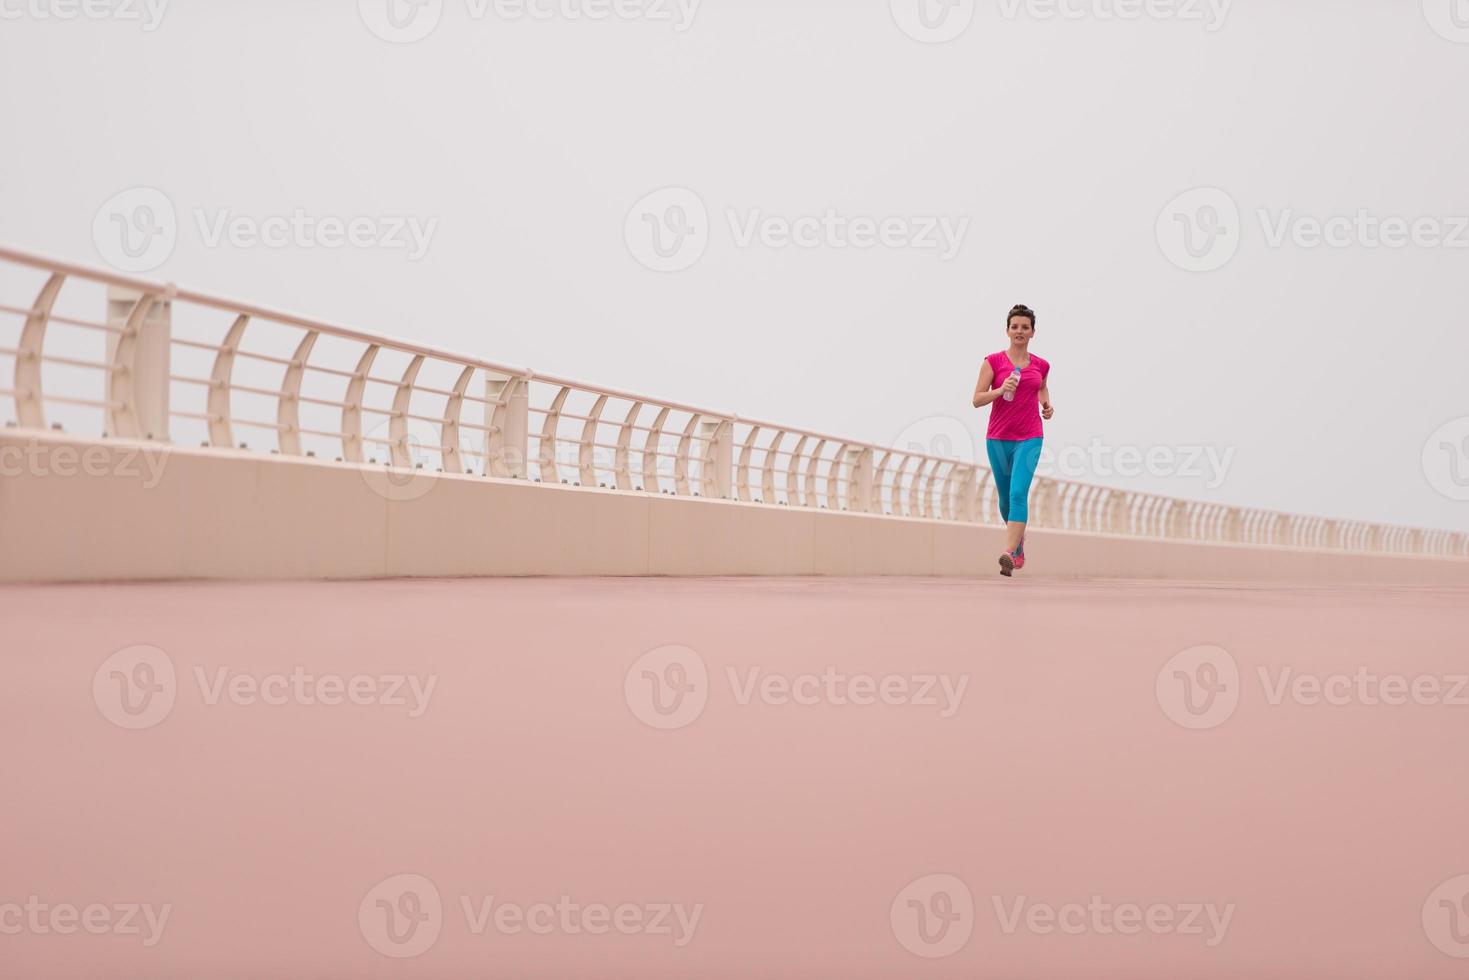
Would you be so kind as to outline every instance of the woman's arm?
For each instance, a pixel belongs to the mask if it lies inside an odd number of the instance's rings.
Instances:
[[[990,390],[994,379],[993,369],[987,358],[983,363],[978,380],[973,399],[973,407],[979,408],[991,403],[1003,395],[1003,389]]]
[[[1041,415],[1044,420],[1050,420],[1054,414],[1054,410],[1050,402],[1050,398],[1048,384],[1044,384],[1038,393],[1038,397],[1041,408]]]

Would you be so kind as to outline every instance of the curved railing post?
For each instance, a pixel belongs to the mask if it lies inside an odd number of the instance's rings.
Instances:
[[[763,461],[761,483],[762,502],[766,504],[776,504],[778,499],[775,481],[775,472],[779,450],[786,433],[782,429],[774,434],[766,450]]]
[[[109,373],[109,429],[119,436],[168,440],[170,424],[171,303],[169,294],[157,295],[139,290],[112,286],[108,290],[108,320],[111,325],[121,326],[121,333],[108,332],[107,341]]]
[[[675,495],[686,496],[690,494],[689,475],[689,463],[694,435],[698,428],[702,418],[699,414],[692,414],[679,440],[675,460]]]
[[[364,351],[346,388],[341,426],[341,432],[343,459],[348,462],[360,463],[364,461],[362,430],[362,413],[366,382],[379,349],[378,344],[371,344]]]
[[[41,289],[27,317],[22,330],[14,365],[14,384],[17,420],[22,427],[44,429],[46,425],[41,371],[46,330],[54,303],[66,278],[62,272],[54,272]]]
[[[810,508],[816,507],[818,503],[817,480],[818,471],[822,458],[822,454],[828,440],[824,439],[819,439],[815,448],[809,457],[809,464],[806,468],[802,484],[803,488],[803,505]],[[828,508],[832,502],[828,501]]]
[[[393,466],[401,468],[412,468],[415,464],[409,448],[408,416],[411,406],[411,398],[417,378],[424,361],[423,355],[416,355],[405,370],[396,388],[389,422],[390,459]]]
[[[557,456],[560,418],[565,402],[571,391],[570,386],[562,386],[554,398],[551,405],[546,411],[538,444],[539,479],[543,482],[557,483],[561,480]]]
[[[633,433],[644,403],[636,400],[631,405],[619,430],[614,462],[614,489],[631,490],[633,486],[630,470],[629,452]]]
[[[706,442],[701,464],[701,488],[705,496],[722,499],[731,498],[733,462],[733,422],[729,418],[704,422],[702,427]]]
[[[786,475],[787,479],[786,484],[787,502],[791,507],[801,506],[801,501],[798,482],[805,444],[809,441],[809,436],[802,434],[798,440],[788,459]]]
[[[231,387],[234,360],[250,318],[244,314],[240,314],[234,320],[216,354],[206,399],[210,445],[219,448],[234,448],[235,444],[233,437]]]
[[[108,429],[113,435],[135,438],[141,435],[137,406],[136,354],[143,323],[154,298],[150,294],[140,293],[131,302],[130,309],[120,333],[108,333],[107,340],[109,369],[108,380]],[[109,293],[109,323],[115,323],[114,309],[125,301]]]
[[[599,396],[584,425],[578,449],[578,465],[579,481],[583,486],[592,487],[597,485],[595,459],[595,443],[601,415],[607,402],[607,395]]]
[[[907,502],[907,516],[921,518],[928,517],[926,502],[922,498],[922,490],[925,472],[932,461],[925,457],[914,457],[917,461],[917,465],[910,480]]]
[[[486,470],[488,475],[500,478],[528,479],[528,441],[529,437],[528,378],[488,375],[485,382]]]
[[[298,456],[302,454],[299,416],[300,392],[304,371],[315,343],[319,335],[316,331],[308,331],[302,339],[284,373],[279,397],[277,414],[278,426],[278,442],[281,454]]]
[[[466,365],[456,381],[446,402],[445,409],[440,429],[441,437],[440,452],[444,472],[451,474],[463,474],[460,426],[463,401],[476,368]]]
[[[761,429],[760,425],[752,425],[742,447],[736,471],[736,487],[738,500],[751,503],[752,497],[750,486],[750,469],[754,452]]]
[[[888,466],[894,454],[894,450],[886,450],[876,465],[873,474],[873,488],[870,512],[879,514],[884,512],[883,503],[883,496]],[[892,494],[895,497],[896,482]]]
[[[671,409],[665,406],[661,408],[652,426],[645,436],[641,462],[645,491],[653,493],[660,493],[662,489],[660,476],[658,469],[660,465],[662,433]]]
[[[873,452],[869,447],[846,449],[848,468],[847,506],[850,510],[860,513],[871,513],[874,508],[874,475]]]

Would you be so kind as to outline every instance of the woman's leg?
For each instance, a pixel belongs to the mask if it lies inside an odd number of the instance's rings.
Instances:
[[[1008,481],[1009,503],[1006,516],[1007,528],[1007,552],[1015,553],[1023,539],[1028,519],[1028,498],[1035,473],[1038,466],[1043,439],[1035,438],[1014,444],[1012,468]]]
[[[1016,442],[990,439],[985,442],[1002,522],[1008,523],[1010,510],[1011,486],[1011,473]]]

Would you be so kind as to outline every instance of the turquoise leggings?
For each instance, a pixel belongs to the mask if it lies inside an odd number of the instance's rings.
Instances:
[[[1029,491],[1039,462],[1043,439],[1038,437],[1021,441],[988,439],[986,444],[1002,519],[1007,523],[1027,523]]]

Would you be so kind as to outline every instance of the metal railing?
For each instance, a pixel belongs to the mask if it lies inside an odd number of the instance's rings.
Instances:
[[[59,418],[92,434],[183,443],[190,429],[204,446],[235,450],[257,448],[280,454],[599,488],[994,525],[1000,518],[988,469],[970,462],[874,444],[649,397],[463,355],[231,299],[0,247],[0,283],[30,274],[30,306],[0,303],[0,418],[26,429],[44,429]],[[1469,534],[1337,520],[1188,500],[1038,476],[1031,493],[1033,526],[1143,537],[1349,551],[1469,558]],[[56,341],[57,332],[79,332],[104,341],[96,358],[75,356],[86,340]],[[68,312],[62,295],[86,291],[76,312]],[[8,347],[7,321],[20,326]],[[108,308],[105,322],[86,314]]]

